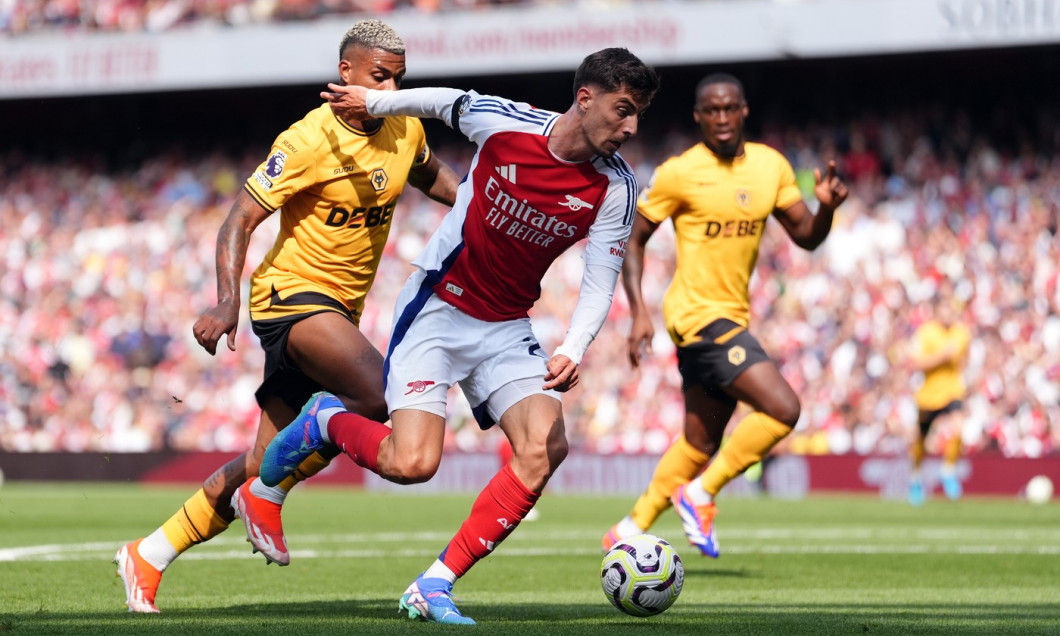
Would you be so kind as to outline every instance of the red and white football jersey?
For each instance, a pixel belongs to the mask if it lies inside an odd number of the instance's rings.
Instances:
[[[471,316],[486,321],[500,321],[524,317],[539,297],[541,280],[552,262],[573,244],[588,236],[584,260],[620,271],[636,208],[637,185],[631,167],[618,155],[573,164],[556,157],[548,148],[548,134],[560,115],[502,98],[469,92],[453,106],[451,124],[478,146],[468,174],[459,187],[455,204],[414,264],[424,270],[434,294]]]

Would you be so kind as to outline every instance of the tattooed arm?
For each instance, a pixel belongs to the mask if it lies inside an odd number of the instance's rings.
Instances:
[[[246,190],[241,190],[218,234],[216,249],[216,262],[218,293],[218,301],[216,305],[202,314],[193,326],[194,337],[201,346],[213,356],[216,352],[217,342],[227,333],[227,347],[234,352],[240,303],[240,280],[251,235],[255,228],[272,213],[260,205]]]

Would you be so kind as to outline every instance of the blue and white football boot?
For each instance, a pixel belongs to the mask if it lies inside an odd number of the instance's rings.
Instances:
[[[922,481],[918,478],[914,478],[910,480],[909,485],[908,499],[910,504],[917,507],[924,505],[926,498],[926,493]]]
[[[944,493],[949,500],[957,500],[961,498],[963,494],[963,487],[960,480],[956,474],[955,470],[951,467],[944,467],[940,473],[940,479]]]
[[[440,578],[426,578],[422,573],[406,590],[399,602],[399,609],[407,611],[409,618],[447,624],[459,624],[472,625],[476,622],[468,617],[463,616],[454,603],[452,597],[452,583]]]
[[[717,511],[716,505],[712,502],[704,505],[695,505],[686,493],[687,484],[678,487],[671,496],[671,502],[682,523],[683,529],[690,544],[695,547],[705,556],[712,558],[718,558],[720,554],[720,546],[715,534],[713,526],[713,521]]]
[[[259,470],[260,481],[267,486],[275,486],[296,470],[303,461],[315,452],[324,447],[326,443],[322,436],[316,415],[321,409],[345,408],[341,400],[332,394],[325,392],[319,392],[314,394],[291,424],[279,432],[266,449]]]

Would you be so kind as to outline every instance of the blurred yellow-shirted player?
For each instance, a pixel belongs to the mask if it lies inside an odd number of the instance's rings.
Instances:
[[[358,329],[363,303],[375,277],[399,195],[407,182],[437,201],[452,205],[459,178],[430,152],[421,122],[413,117],[392,117],[362,121],[343,121],[326,101],[277,137],[267,158],[247,181],[220,230],[217,242],[218,303],[198,319],[192,328],[198,344],[214,355],[219,340],[227,334],[227,346],[234,351],[240,303],[240,281],[251,233],[272,213],[280,212],[280,228],[273,247],[251,277],[250,310],[252,327],[266,353],[264,380],[255,395],[262,411],[254,447],[218,469],[180,509],[156,531],[121,548],[114,559],[126,588],[129,612],[157,612],[155,597],[162,573],[183,551],[224,531],[236,514],[243,519],[249,542],[270,561],[284,566],[290,561],[279,512],[289,490],[299,481],[319,472],[339,451],[326,449],[307,458],[285,482],[268,489],[256,478],[262,454],[274,436],[292,420],[313,393],[322,389],[338,394],[348,409],[381,422],[388,418],[383,395],[383,357]],[[377,20],[361,20],[348,30],[340,45],[338,70],[343,84],[396,91],[406,71],[404,43],[391,27]]]
[[[640,198],[622,275],[633,318],[629,342],[630,364],[637,367],[643,348],[649,348],[654,331],[641,291],[645,244],[663,220],[672,219],[676,238],[676,270],[662,306],[667,330],[677,346],[685,403],[684,434],[663,455],[647,488],[629,515],[610,528],[602,542],[605,550],[620,539],[646,531],[672,502],[681,519],[689,541],[707,556],[719,556],[713,529],[714,496],[731,480],[762,459],[795,425],[800,415],[800,400],[749,330],[749,285],[767,219],[774,216],[798,246],[813,250],[830,232],[834,210],[848,194],[831,163],[824,177],[817,171],[815,192],[821,205],[814,215],[802,200],[790,163],[772,147],[744,141],[744,120],[749,112],[741,82],[729,74],[714,74],[702,79],[697,88],[693,114],[704,141],[659,166]],[[723,432],[739,400],[753,408],[719,450]],[[716,452],[716,456],[700,479],[694,479]]]
[[[953,417],[959,413],[966,395],[966,388],[963,377],[963,365],[971,339],[971,331],[966,325],[958,322],[958,312],[953,299],[941,294],[933,303],[934,315],[917,329],[913,338],[910,360],[914,368],[923,373],[923,383],[916,392],[915,398],[918,409],[918,433],[910,449],[912,471],[910,479],[909,500],[914,505],[921,505],[926,497],[920,469],[924,453],[924,441],[935,422],[953,422]],[[960,499],[963,489],[956,471],[956,465],[961,453],[961,436],[959,428],[951,426],[946,439],[940,478],[946,496],[951,499]]]

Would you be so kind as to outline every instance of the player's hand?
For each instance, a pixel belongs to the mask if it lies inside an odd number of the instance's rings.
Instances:
[[[848,196],[848,187],[836,176],[835,160],[829,161],[826,174],[822,177],[820,169],[814,169],[815,186],[814,191],[817,198],[821,205],[833,209],[837,208]]]
[[[218,341],[224,334],[228,334],[227,345],[230,350],[235,351],[239,309],[239,301],[223,301],[202,314],[193,326],[193,334],[197,342],[211,355],[215,355]]]
[[[627,343],[628,347],[628,356],[631,366],[636,369],[639,366],[642,355],[647,354],[652,354],[652,341],[654,337],[654,330],[650,318],[641,314],[634,316]]]
[[[542,388],[545,389],[554,389],[559,392],[565,392],[575,387],[579,382],[578,365],[564,355],[555,355],[547,362],[547,372],[544,377],[545,383]]]
[[[372,118],[368,113],[366,103],[367,91],[365,87],[353,85],[340,85],[329,82],[327,91],[321,91],[320,96],[329,102],[334,113],[347,122],[361,122]]]

